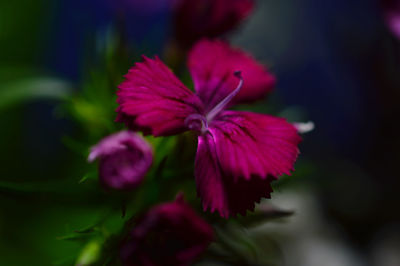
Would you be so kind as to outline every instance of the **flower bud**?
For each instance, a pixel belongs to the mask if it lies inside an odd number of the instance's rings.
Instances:
[[[173,202],[161,204],[154,207],[143,216],[138,222],[122,245],[120,254],[123,265],[127,266],[131,265],[140,266],[144,266],[173,265],[178,266],[191,265],[206,249],[213,239],[213,230],[211,226],[196,214],[190,206],[184,202],[182,196],[178,196],[177,200]]]
[[[87,161],[91,162],[97,159],[99,160],[99,177],[101,184],[107,188],[118,190],[122,190],[133,189],[139,185],[148,171],[152,163],[153,157],[152,147],[139,135],[135,133],[127,131],[121,131],[105,138],[96,145],[92,147]]]

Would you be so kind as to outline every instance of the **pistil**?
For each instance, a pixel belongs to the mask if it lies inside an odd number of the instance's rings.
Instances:
[[[208,112],[206,116],[199,114],[192,114],[188,116],[185,120],[185,125],[191,130],[197,131],[203,133],[207,132],[209,123],[226,107],[229,103],[239,92],[243,85],[243,79],[240,71],[235,71],[234,74],[239,80],[239,83],[235,89],[220,102],[209,112]]]
[[[229,103],[240,91],[243,85],[243,79],[241,73],[241,71],[235,71],[234,74],[239,80],[239,83],[237,87],[227,96],[210,111],[208,113],[206,116],[206,119],[208,123],[212,121]]]

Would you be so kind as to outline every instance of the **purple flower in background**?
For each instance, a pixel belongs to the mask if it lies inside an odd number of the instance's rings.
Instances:
[[[151,146],[139,135],[135,133],[127,131],[122,131],[104,138],[96,146],[92,147],[88,158],[89,162],[99,159],[99,176],[101,184],[108,188],[119,190],[133,189],[139,185],[148,171],[152,163],[153,155]]]
[[[132,265],[139,266],[146,266],[171,265],[178,266],[191,265],[195,259],[204,252],[213,239],[213,228],[195,213],[189,205],[184,202],[182,196],[178,196],[176,201],[155,206],[140,219],[122,245],[120,254],[123,265],[128,266]]]
[[[201,197],[204,209],[217,210],[224,218],[238,213],[245,215],[247,210],[253,210],[255,202],[259,202],[262,197],[270,197],[270,182],[283,174],[290,174],[299,151],[297,146],[300,141],[296,128],[281,118],[248,112],[225,110],[230,106],[237,103],[246,103],[262,98],[274,87],[275,79],[266,69],[247,54],[220,41],[210,41],[204,40],[195,45],[189,55],[188,64],[194,83],[196,94],[186,88],[176,77],[158,58],[152,59],[144,57],[144,62],[138,63],[129,70],[125,80],[119,87],[117,100],[119,104],[117,121],[124,122],[128,127],[156,136],[166,136],[189,130],[198,132],[198,146],[195,164],[195,176],[198,194]]]
[[[398,0],[382,0],[381,3],[383,8],[384,14],[384,18],[386,22],[386,23],[394,35],[398,38],[400,38],[400,1]]]
[[[179,44],[183,47],[189,47],[195,42],[205,37],[212,38],[220,36],[236,27],[239,23],[249,15],[253,8],[254,4],[254,0],[175,0],[174,11],[175,9],[174,22],[175,36]]]

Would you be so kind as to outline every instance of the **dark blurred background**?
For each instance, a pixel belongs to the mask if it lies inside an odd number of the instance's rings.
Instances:
[[[303,221],[311,226],[318,222],[323,230],[302,232],[303,226],[289,232],[285,239],[291,240],[303,237],[311,240],[310,249],[304,248],[304,254],[292,253],[298,247],[294,242],[287,250],[287,265],[400,265],[400,180],[398,170],[400,143],[398,124],[400,115],[399,92],[400,85],[399,42],[391,33],[384,22],[380,4],[378,0],[329,1],[307,0],[259,0],[253,15],[228,37],[235,45],[243,47],[264,63],[270,66],[278,81],[276,89],[266,102],[273,111],[294,121],[313,121],[316,126],[314,131],[305,135],[301,148],[302,154],[299,163],[310,167],[307,175],[292,179],[289,187],[273,193],[285,205],[285,193],[296,196],[290,198],[297,214],[310,205],[319,218],[309,215]],[[78,134],[77,125],[58,113],[60,94],[77,92],[89,69],[97,66],[96,55],[115,28],[119,29],[128,45],[138,54],[160,54],[170,32],[170,7],[167,0],[138,1],[78,0],[60,1],[4,1],[0,2],[0,97],[0,144],[1,150],[0,185],[0,265],[51,265],[66,254],[79,248],[75,243],[58,241],[55,237],[62,235],[66,227],[83,227],[82,216],[101,211],[85,207],[93,199],[75,198],[76,192],[66,190],[62,196],[52,197],[53,183],[68,179],[72,175],[83,175],[78,166],[86,161],[65,145],[66,137]],[[34,93],[27,97],[10,95],[9,90],[24,91],[25,84],[30,84],[39,75],[56,79],[42,81],[40,88],[56,84],[61,92],[40,97]],[[38,182],[46,185],[34,193],[29,185]],[[313,234],[322,237],[328,241],[314,242]],[[68,88],[62,83],[58,80],[68,81]],[[133,62],[134,57],[125,60]]]

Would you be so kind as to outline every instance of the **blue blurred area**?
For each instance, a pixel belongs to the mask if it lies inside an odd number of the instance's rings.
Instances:
[[[84,56],[84,45],[90,35],[92,38],[100,31],[105,31],[107,27],[111,22],[112,17],[112,13],[106,1],[83,1],[73,0],[71,1],[54,1],[51,9],[48,15],[52,15],[49,33],[50,33],[46,44],[49,50],[45,54],[48,61],[47,65],[57,73],[72,79],[77,79],[81,71],[80,67]]]
[[[76,0],[66,1],[62,0],[60,1],[52,2],[49,14],[45,14],[51,16],[50,27],[48,34],[45,53],[46,65],[55,71],[55,72],[73,80],[78,80],[81,76],[83,63],[89,58],[95,57],[100,45],[105,42],[110,31],[123,30],[123,33],[130,46],[141,49],[146,45],[146,52],[159,54],[167,37],[168,29],[169,7],[166,0],[156,1],[152,1],[147,5],[143,5],[143,1],[139,1],[135,0],[131,1],[123,0],[114,1],[110,0],[92,0],[82,1]],[[152,6],[147,6],[153,2]]]
[[[400,147],[397,122],[400,115],[400,107],[397,102],[400,96],[399,90],[400,86],[399,41],[392,36],[384,24],[379,1],[367,0],[345,1],[288,0],[284,1],[259,1],[254,15],[238,32],[233,38],[234,43],[250,51],[258,58],[269,65],[278,78],[278,82],[273,103],[298,110],[301,115],[294,116],[295,119],[312,120],[316,125],[315,130],[305,136],[301,148],[303,158],[308,158],[318,169],[310,178],[310,185],[317,188],[320,198],[320,205],[329,219],[340,224],[353,242],[365,247],[374,234],[389,223],[399,223],[400,218],[398,214],[392,212],[400,201],[399,180],[396,165],[399,158],[397,151]]]
[[[338,1],[332,2],[309,1],[302,3],[304,12],[300,19],[308,21],[308,28],[299,29],[297,34],[295,51],[298,46],[305,48],[302,52],[308,56],[302,58],[301,65],[296,65],[294,69],[284,70],[287,75],[282,75],[281,84],[285,101],[290,105],[302,105],[310,115],[310,119],[316,122],[317,127],[316,134],[320,142],[326,141],[341,154],[350,156],[354,159],[364,155],[368,148],[367,143],[376,125],[376,100],[373,84],[365,77],[365,64],[372,63],[365,60],[375,45],[381,29],[379,18],[379,10],[372,1]]]
[[[160,54],[168,34],[169,8],[168,1],[149,1],[147,5],[143,5],[143,1],[110,0],[64,1],[50,1],[44,0],[39,2],[34,6],[27,2],[21,2],[21,7],[17,4],[9,3],[3,11],[8,14],[19,7],[23,10],[14,17],[21,21],[20,32],[27,32],[24,36],[18,35],[12,29],[19,30],[17,26],[10,25],[10,36],[16,35],[15,39],[5,39],[0,46],[2,50],[1,59],[6,60],[19,67],[26,66],[31,69],[30,76],[36,73],[43,75],[53,75],[74,83],[74,90],[80,90],[81,81],[87,78],[93,69],[104,64],[103,54],[110,42],[111,34],[119,33],[131,52],[132,58],[127,59],[133,62],[134,57],[143,53],[150,55],[155,54]],[[71,155],[61,140],[64,136],[73,134],[76,130],[70,122],[55,116],[54,108],[58,102],[42,100],[22,106],[22,112],[15,112],[13,121],[21,121],[15,124],[8,124],[10,130],[19,131],[20,145],[12,147],[14,136],[5,136],[4,143],[11,151],[5,161],[3,172],[7,179],[50,179],[59,173],[61,169],[68,166],[67,154]],[[14,169],[16,160],[21,154],[26,168]],[[24,43],[21,47],[13,43]],[[25,78],[24,74],[19,74],[20,78]],[[29,56],[20,57],[21,53]],[[8,72],[3,76],[10,76]]]
[[[324,142],[324,146],[330,146],[340,154],[344,154],[356,159],[364,155],[368,146],[364,144],[372,137],[373,130],[377,125],[377,84],[373,84],[375,78],[369,73],[376,49],[380,49],[379,43],[385,32],[381,19],[380,10],[376,1],[326,1],[304,0],[302,1],[282,1],[278,2],[270,1],[260,2],[255,16],[236,38],[235,42],[246,47],[265,61],[272,64],[272,69],[278,77],[278,83],[276,92],[287,106],[301,106],[308,114],[307,118],[315,122],[317,128],[310,136],[314,141]]]

